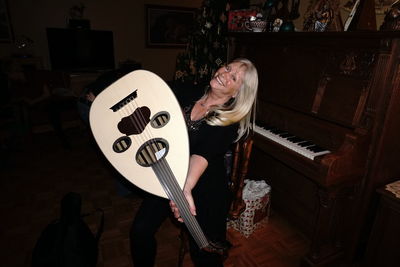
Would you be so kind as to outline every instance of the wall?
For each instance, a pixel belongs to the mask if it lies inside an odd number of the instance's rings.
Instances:
[[[91,28],[95,30],[111,30],[114,34],[114,44],[116,65],[122,61],[129,59],[141,62],[143,67],[156,73],[166,80],[172,80],[175,68],[175,60],[178,53],[184,51],[184,49],[167,48],[146,48],[145,43],[145,4],[150,4],[187,7],[197,8],[201,6],[202,0],[8,0],[10,14],[13,31],[16,37],[23,35],[30,37],[35,42],[32,51],[34,55],[42,57],[45,68],[49,68],[48,51],[46,33],[46,27],[55,27],[66,28],[70,8],[75,5],[82,3],[85,5],[84,18],[90,20]],[[9,56],[17,50],[13,44],[0,44],[0,57],[5,57]]]

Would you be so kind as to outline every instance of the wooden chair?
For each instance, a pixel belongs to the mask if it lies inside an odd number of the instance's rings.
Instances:
[[[244,210],[245,210],[246,206],[242,198],[242,193],[244,185],[244,181],[247,176],[249,162],[252,149],[253,142],[252,133],[245,138],[240,140],[233,145],[232,163],[231,165],[230,182],[229,186],[233,197],[230,209],[228,215],[229,219],[237,219]],[[179,236],[180,240],[181,240],[180,245],[178,260],[178,267],[182,267],[183,261],[185,254],[189,251],[188,238],[188,234],[182,224]]]
[[[244,181],[247,177],[248,169],[249,162],[252,149],[253,141],[252,135],[250,135],[243,140],[236,143],[233,155],[232,168],[230,182],[230,187],[233,197],[229,213],[229,219],[237,219],[244,210],[245,210],[246,206],[242,198],[242,193],[244,185]]]

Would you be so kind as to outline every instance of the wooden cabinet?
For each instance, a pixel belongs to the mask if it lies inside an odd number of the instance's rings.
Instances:
[[[364,266],[371,266],[392,267],[400,265],[400,261],[399,257],[400,251],[400,195],[397,196],[385,187],[377,190],[380,197],[379,204],[368,245],[365,259]],[[400,187],[400,180],[395,183]]]

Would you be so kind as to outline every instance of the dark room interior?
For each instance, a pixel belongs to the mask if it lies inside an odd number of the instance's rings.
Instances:
[[[148,0],[134,1],[80,1],[64,0],[57,4],[52,1],[0,0],[0,170],[2,194],[1,252],[2,266],[31,266],[35,247],[45,227],[60,218],[62,198],[72,191],[81,197],[83,220],[93,234],[102,229],[98,245],[97,267],[132,267],[129,234],[134,216],[147,193],[127,180],[107,159],[94,138],[89,119],[90,102],[86,96],[89,91],[98,94],[126,74],[139,69],[155,73],[172,88],[181,82],[197,84],[207,81],[219,67],[236,58],[249,58],[257,68],[259,81],[255,125],[247,142],[235,142],[227,155],[233,200],[228,219],[227,239],[232,246],[223,265],[229,267],[293,267],[297,266],[332,267],[397,267],[400,250],[400,167],[397,155],[400,151],[400,2],[393,0],[313,0],[307,1],[293,0],[181,1],[167,0],[152,2]],[[171,218],[164,222],[156,235],[158,246],[155,267],[194,266],[191,260],[183,225],[170,214]],[[247,180],[266,183],[270,189],[255,212],[241,196]],[[172,17],[177,24],[175,35],[167,35],[163,15]],[[245,224],[247,214],[251,214],[251,226]]]

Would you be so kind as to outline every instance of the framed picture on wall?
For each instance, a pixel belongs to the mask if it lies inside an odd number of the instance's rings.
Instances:
[[[146,5],[146,47],[185,47],[188,41],[188,38],[194,24],[195,14],[195,9],[190,8],[152,5]]]
[[[0,0],[0,42],[12,42],[13,40],[13,35],[9,13],[7,0]]]

